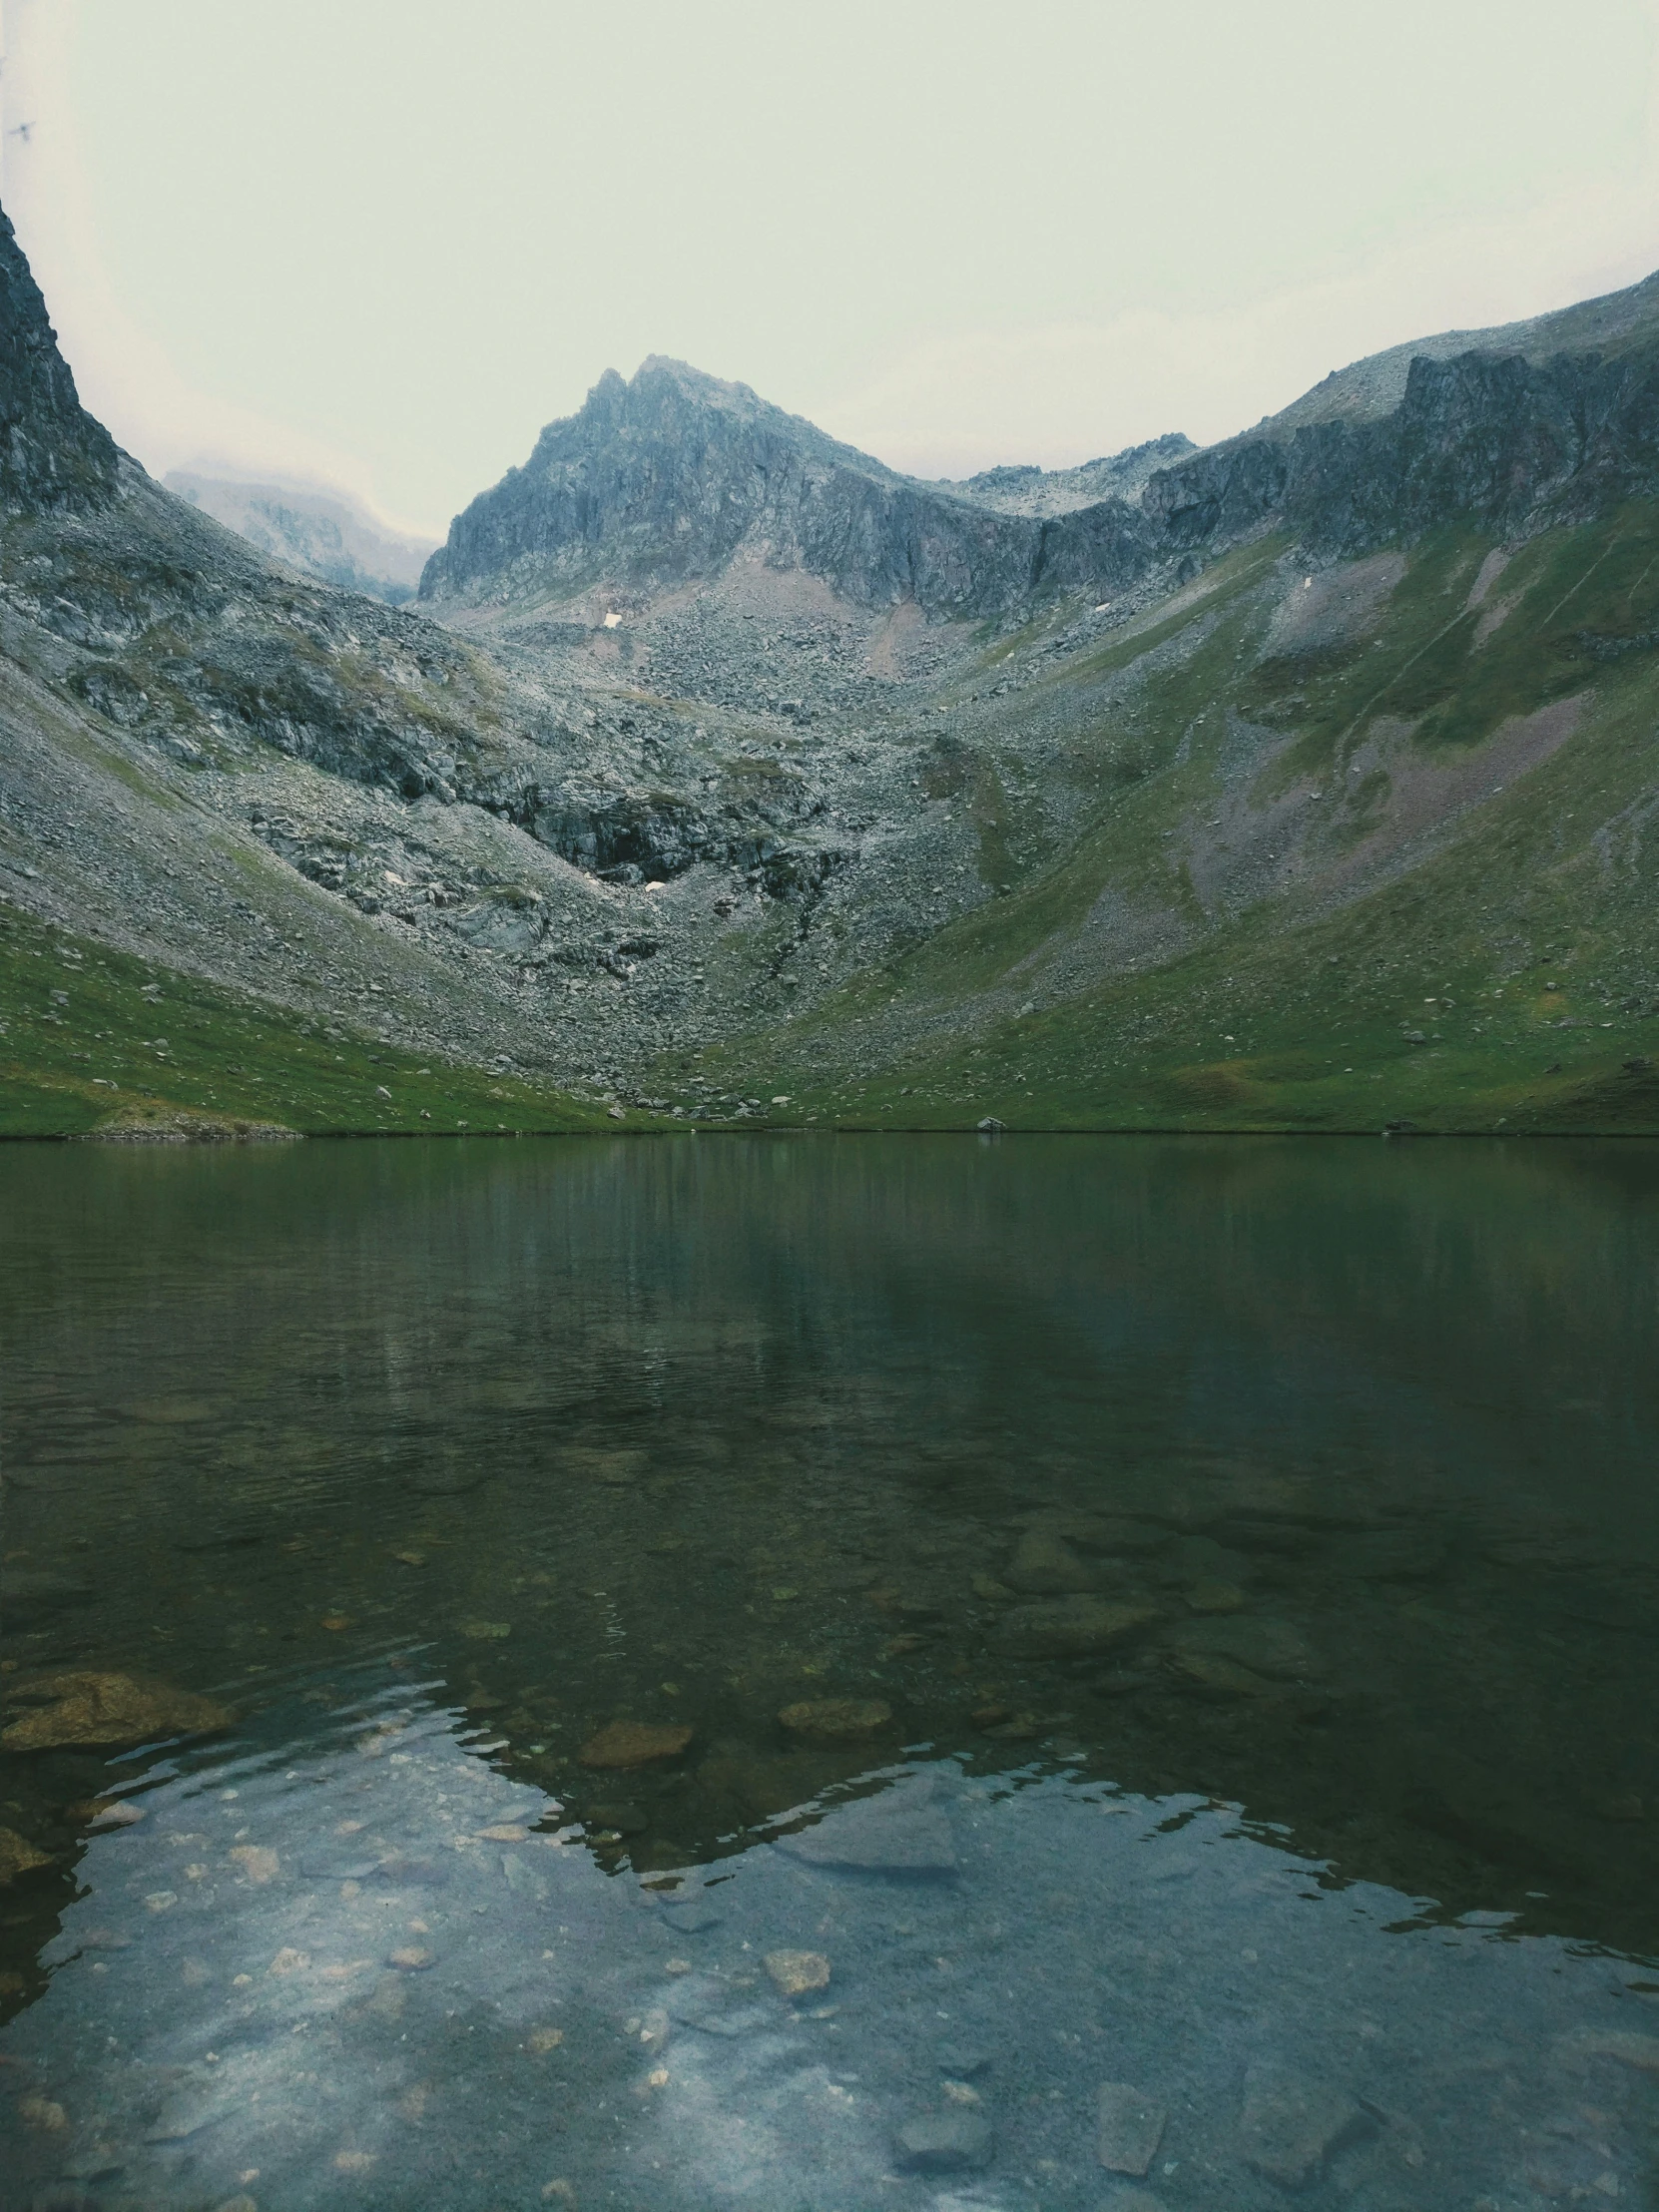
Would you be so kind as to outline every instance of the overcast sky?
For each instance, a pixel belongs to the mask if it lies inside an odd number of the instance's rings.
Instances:
[[[950,475],[1006,460],[1065,465],[1174,428],[1207,442],[1251,423],[1348,359],[1429,330],[1511,319],[1625,283],[1659,266],[1659,0],[1002,0],[575,5],[539,0],[4,0],[4,193],[88,403],[152,470],[190,463],[331,480],[434,535],[612,364],[627,374],[655,350],[738,380],[904,469]]]

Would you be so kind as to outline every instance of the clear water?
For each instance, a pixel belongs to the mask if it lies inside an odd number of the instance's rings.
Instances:
[[[0,2204],[10,2207],[684,2207],[1052,2206],[1470,2208],[1651,2201],[1659,2130],[1659,1151],[1645,1145],[704,1139],[172,1152],[13,1147],[0,1155],[5,1724],[43,1726],[68,1673],[210,1696],[230,1711],[218,1733],[0,1751],[0,1826],[44,1859],[0,1889]],[[779,1713],[827,1699],[876,1704],[851,1738],[805,1734]],[[645,1764],[595,1767],[619,1719],[661,1732]]]

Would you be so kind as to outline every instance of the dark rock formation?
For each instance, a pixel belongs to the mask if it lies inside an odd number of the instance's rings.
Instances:
[[[1519,353],[1468,352],[1446,360],[1420,355],[1411,363],[1399,405],[1378,419],[1325,419],[1246,435],[1152,476],[1143,498],[1142,516],[1167,553],[1218,550],[1265,527],[1289,527],[1314,556],[1354,555],[1461,517],[1511,533],[1592,514],[1618,498],[1653,495],[1659,484],[1659,346],[1606,356],[1566,354],[1535,363]]]
[[[573,593],[600,581],[667,587],[717,574],[744,548],[777,566],[806,568],[854,603],[881,605],[912,597],[928,611],[968,613],[1015,603],[1027,592],[1041,528],[1027,518],[1005,517],[954,493],[909,480],[736,385],[653,355],[630,382],[607,370],[578,414],[547,426],[527,463],[478,498],[452,524],[447,543],[427,562],[421,599],[494,598],[529,590]]]
[[[1175,435],[1069,471],[997,468],[955,485],[907,479],[738,386],[655,356],[628,382],[608,370],[578,414],[547,426],[527,464],[470,504],[423,572],[421,598],[479,603],[574,595],[599,583],[648,591],[716,577],[738,556],[811,572],[852,604],[878,607],[909,599],[930,616],[965,617],[1018,613],[1047,593],[1113,592],[1147,578],[1173,581],[1233,545],[1271,528],[1290,529],[1314,559],[1361,553],[1461,516],[1514,534],[1596,511],[1617,498],[1650,493],[1659,475],[1659,279],[1506,329],[1444,334],[1354,364],[1251,432],[1202,452]]]
[[[41,294],[7,217],[0,211],[0,506],[11,511],[58,511],[98,504],[112,493],[117,479],[120,453],[106,430],[80,404],[72,374],[61,354]]]

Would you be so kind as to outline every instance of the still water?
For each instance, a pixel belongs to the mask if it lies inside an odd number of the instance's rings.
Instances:
[[[13,1147],[0,1154],[0,1369],[5,1469],[0,1776],[0,2196],[6,2211],[604,2206],[857,2212],[866,2207],[1467,2208],[1654,2202],[1659,2126],[1659,1151],[1640,1145],[737,1138],[190,1151]]]

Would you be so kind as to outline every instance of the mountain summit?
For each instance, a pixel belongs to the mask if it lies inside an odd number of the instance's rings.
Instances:
[[[1069,592],[1109,595],[1178,583],[1233,546],[1272,529],[1291,528],[1317,558],[1349,557],[1420,535],[1456,514],[1520,534],[1659,490],[1659,278],[1516,325],[1438,334],[1353,364],[1251,430],[1204,451],[1173,435],[1067,472],[999,467],[959,483],[928,483],[901,475],[738,385],[655,355],[629,381],[607,370],[578,413],[548,425],[527,462],[468,505],[424,570],[419,596],[436,610],[570,600],[598,585],[648,593],[712,579],[740,558],[815,575],[851,606],[887,607],[907,600],[933,619],[1019,615]]]
[[[574,595],[599,582],[668,589],[715,576],[741,555],[777,568],[804,568],[854,605],[884,606],[910,599],[930,615],[976,615],[1018,607],[1042,584],[1083,583],[1096,574],[1141,563],[1132,508],[1116,497],[1078,513],[1046,519],[974,496],[973,487],[924,483],[904,476],[759,397],[753,390],[655,355],[629,381],[608,369],[577,414],[547,425],[528,461],[468,505],[422,575],[421,600],[472,603]]]

